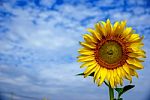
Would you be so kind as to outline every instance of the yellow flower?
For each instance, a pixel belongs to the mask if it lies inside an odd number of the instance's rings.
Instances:
[[[136,70],[143,69],[143,64],[142,66],[143,59],[141,58],[145,58],[145,51],[140,48],[144,45],[142,42],[143,37],[140,37],[138,33],[137,35],[134,30],[130,27],[126,27],[126,21],[117,22],[116,21],[114,25],[112,25],[109,19],[105,22],[107,23],[103,22],[95,24],[95,29],[88,28],[88,32],[92,33],[90,34],[84,34],[83,37],[85,41],[84,42],[80,42],[80,45],[84,47],[78,50],[79,54],[78,58],[78,62],[82,62],[81,68],[86,67],[86,69],[84,72],[84,77],[86,77],[93,73],[94,74],[93,79],[98,85],[99,86],[105,81],[109,82],[112,88],[117,87],[118,84],[122,85],[123,83],[123,79],[126,79],[132,82],[132,76],[134,76],[138,77]]]

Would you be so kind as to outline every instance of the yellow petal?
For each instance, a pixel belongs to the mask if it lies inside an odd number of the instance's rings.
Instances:
[[[129,69],[129,73],[126,72],[128,71],[123,70],[121,71],[124,71],[124,77],[130,81],[131,84],[132,82],[132,78],[130,72],[130,68],[127,69]]]
[[[130,68],[136,70],[134,69],[139,70],[142,68],[139,68],[136,66],[130,64],[129,66]]]
[[[105,27],[106,27],[106,23],[103,21],[101,21],[102,25]]]
[[[110,75],[111,77],[110,70],[107,71],[107,76],[106,77],[109,82],[110,80]]]
[[[100,34],[96,31],[90,28],[88,28],[87,31],[90,32],[93,36],[99,40],[101,40],[101,38]]]
[[[134,76],[134,69],[129,68],[130,74],[130,75]]]
[[[117,70],[115,68],[113,71],[114,75],[113,73],[114,77],[114,84],[116,88],[117,85],[117,78],[118,74],[117,76]]]
[[[121,21],[120,29],[123,31],[124,30],[126,25],[126,21]]]
[[[112,29],[111,28],[111,23],[109,19],[107,19],[106,24],[107,34],[111,34]]]
[[[120,70],[122,78],[125,77],[126,72],[124,71],[122,67],[120,67]]]
[[[95,61],[88,61],[90,62],[86,62],[81,65],[80,68],[87,67],[96,63],[98,62]]]
[[[85,48],[94,49],[95,49],[95,45],[90,45],[84,42],[80,42],[80,45],[84,46]]]
[[[126,63],[123,65],[123,69],[124,69],[126,73],[130,75],[129,68],[129,67]]]
[[[113,32],[116,36],[117,35],[120,33],[120,24],[121,23],[117,22],[114,24]]]
[[[97,76],[96,74],[95,79],[98,85],[98,83],[100,78],[101,72],[101,68],[103,67],[100,67],[98,73],[97,71]]]
[[[90,42],[97,43],[97,40],[90,35],[88,34],[84,34],[83,37],[86,42]]]
[[[120,85],[123,86],[123,79],[121,77],[120,81]]]
[[[114,79],[114,87],[117,87],[117,83],[118,84],[115,78]]]
[[[141,63],[142,62],[144,62],[144,59],[133,58],[135,59],[135,60]],[[131,57],[130,57],[130,58],[134,59]]]
[[[138,74],[137,73],[134,69],[130,69],[130,73],[132,76],[136,76],[138,79]]]
[[[120,68],[115,69],[117,70],[117,73],[120,78],[122,77],[121,74]]]
[[[82,54],[82,53],[87,52],[91,52],[92,53],[93,52],[94,54],[94,50],[86,48],[81,48],[77,51]]]
[[[144,36],[143,36],[139,37],[139,38],[134,40],[133,42],[132,40],[132,43],[137,42],[142,42],[142,41],[144,38]]]
[[[106,31],[106,23],[104,21],[101,21],[101,24],[99,24],[99,26],[102,33],[102,36],[105,36],[106,37],[107,36],[107,31]],[[101,25],[102,24],[102,25]]]
[[[77,61],[80,62],[88,61],[92,61],[95,60],[94,56],[79,56]]]
[[[138,74],[135,70],[134,73],[134,74],[138,79]]]
[[[130,82],[131,84],[132,82],[132,77],[130,75],[126,74],[125,73],[125,78],[129,80]]]
[[[111,71],[110,84],[113,89],[115,85],[114,82],[114,75],[113,71]]]
[[[141,50],[138,50],[134,51],[130,53],[128,53],[129,58],[130,57],[141,58],[146,58],[145,51]]]
[[[144,68],[141,62],[140,63],[137,59],[131,58],[129,58],[126,60],[129,65],[130,63],[130,68],[136,67],[134,68],[138,69],[143,69]]]
[[[95,53],[92,51],[83,51],[78,53],[82,54],[80,55],[93,55]]]
[[[102,28],[100,24],[101,23],[97,23],[95,24],[96,34],[97,32],[96,36],[98,40],[101,40],[102,38]]]
[[[115,34],[122,37],[124,35],[122,34],[124,30],[126,25],[126,21],[121,21],[120,25],[118,22],[117,24],[119,25],[114,27],[116,27],[116,31]]]
[[[116,83],[119,84],[120,83],[120,79],[118,75],[116,77]]]
[[[136,42],[138,43],[130,43],[132,44],[128,47],[130,48],[134,51],[139,51],[141,48],[142,46],[143,48],[144,44],[140,42]]]
[[[95,28],[97,32],[97,34],[98,32],[100,36],[99,39],[101,39],[104,34],[105,36],[105,29],[100,25],[102,24],[98,23],[95,25]]]
[[[130,27],[129,27],[125,28],[125,30],[123,32],[122,36],[123,38],[127,38],[128,39],[129,38],[129,34],[132,32],[132,28]]]
[[[131,34],[130,39],[129,37],[128,42],[133,42],[139,40],[140,38],[139,34]]]
[[[114,76],[115,79],[117,75],[117,70],[115,69],[113,70]]]
[[[94,78],[94,84],[96,80],[96,77],[101,67],[97,64],[97,68],[94,74],[93,80]]]
[[[114,82],[114,78],[112,76],[110,79],[110,84],[113,89],[115,85]]]
[[[85,48],[81,48],[77,51],[80,52],[78,53],[88,51],[93,51],[90,49]]]
[[[92,58],[96,57],[93,55],[89,55],[91,56],[87,55],[80,55],[76,58],[81,59]]]
[[[95,71],[97,68],[96,64],[94,64],[88,67],[87,68],[84,72],[85,75],[84,76],[85,78],[91,74],[91,73],[95,72]]]
[[[115,22],[113,29],[114,33],[119,24],[118,20],[117,22]]]
[[[100,80],[98,84],[99,87],[103,82],[104,81],[107,74],[107,69],[105,68],[101,68],[101,72],[100,75],[101,73],[100,77],[101,76]]]

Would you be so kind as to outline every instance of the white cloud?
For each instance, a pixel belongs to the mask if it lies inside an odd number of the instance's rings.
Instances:
[[[137,5],[142,6],[140,5],[144,5],[148,2],[145,0],[129,0],[126,2],[130,5]]]
[[[132,8],[134,14],[138,15],[143,14],[145,13],[145,9],[142,8],[144,7],[135,7],[137,8]]]
[[[45,6],[51,7],[56,1],[57,0],[41,0],[40,3],[41,4]]]

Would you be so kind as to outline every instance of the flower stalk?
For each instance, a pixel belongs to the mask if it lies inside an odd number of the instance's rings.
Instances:
[[[109,83],[109,92],[110,100],[114,100],[114,90],[110,85]]]

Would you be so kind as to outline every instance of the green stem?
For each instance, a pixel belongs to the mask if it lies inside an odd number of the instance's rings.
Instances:
[[[110,100],[114,100],[114,89],[112,88],[111,87],[109,83],[109,92]]]
[[[118,93],[118,98],[117,99],[119,100],[120,98],[119,94]]]
[[[109,87],[109,84],[105,81],[104,80],[105,85]]]

